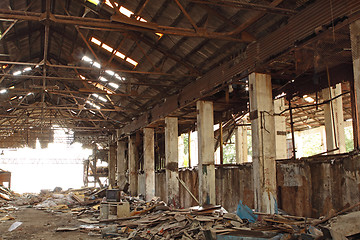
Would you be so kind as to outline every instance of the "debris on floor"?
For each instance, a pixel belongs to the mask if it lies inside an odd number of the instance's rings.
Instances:
[[[241,202],[236,213],[229,213],[221,205],[201,207],[197,206],[185,209],[170,209],[158,196],[147,202],[141,197],[131,197],[120,191],[107,191],[107,189],[88,188],[63,191],[58,188],[53,191],[43,191],[38,195],[31,194],[15,195],[11,201],[7,201],[8,206],[0,207],[0,221],[15,221],[11,227],[14,231],[20,224],[21,219],[15,219],[11,217],[11,213],[18,210],[16,206],[29,207],[57,214],[69,214],[78,221],[78,225],[73,223],[68,226],[60,226],[53,230],[57,233],[66,232],[81,232],[93,237],[112,239],[223,239],[316,239],[323,238],[343,239],[360,235],[360,226],[358,220],[360,216],[360,212],[349,212],[360,206],[360,203],[336,213],[334,212],[321,219],[317,219],[279,214],[273,214],[255,213]]]
[[[12,195],[11,191],[7,188],[3,186],[0,185],[0,199],[7,200],[5,201],[10,201],[12,197]]]
[[[21,223],[23,222],[14,222],[10,227],[8,230],[10,232],[16,229],[23,224]]]

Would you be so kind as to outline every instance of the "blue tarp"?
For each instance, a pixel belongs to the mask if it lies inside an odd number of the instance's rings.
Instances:
[[[242,219],[246,219],[250,222],[253,223],[257,221],[258,216],[254,214],[250,208],[242,203],[241,199],[237,208],[237,212],[236,212],[238,216]]]

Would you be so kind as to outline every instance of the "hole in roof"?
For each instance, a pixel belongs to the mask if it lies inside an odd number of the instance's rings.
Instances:
[[[126,61],[135,66],[137,66],[138,63],[132,59],[128,57],[127,56]]]
[[[113,48],[104,43],[102,44],[102,48],[103,48],[109,52],[113,52]]]
[[[105,78],[101,76],[99,78],[100,81],[106,82],[109,81]]]
[[[128,9],[122,6],[121,6],[119,10],[120,12],[121,13],[130,18],[132,14],[133,16],[134,14],[134,13]]]
[[[86,56],[83,56],[82,60],[88,62],[92,62],[92,59]]]
[[[94,62],[93,65],[93,66],[97,68],[101,68],[101,66],[98,62]]]
[[[135,14],[134,13],[128,9],[122,6],[121,5],[119,9],[120,13],[121,13],[126,16],[130,18],[130,17]],[[146,22],[148,21],[143,18],[139,16],[135,19],[142,22]],[[109,6],[109,7],[113,8],[113,6],[109,0],[106,0],[105,4]],[[159,36],[159,39],[164,35],[161,33],[154,33]],[[118,8],[118,4],[116,3],[115,4]]]
[[[110,1],[108,0],[106,0],[105,3],[107,5],[112,8],[113,8],[113,7]],[[118,6],[118,3],[115,2],[115,6]]]
[[[115,55],[120,58],[125,59],[125,55],[117,51],[116,51]]]
[[[116,73],[115,72],[110,70],[106,70],[105,72],[109,75],[112,76]]]
[[[91,38],[91,42],[92,42],[97,45],[100,46],[101,45],[101,41],[100,41],[97,39],[93,37]]]
[[[100,2],[100,0],[86,0],[89,2],[95,5],[98,5]]]
[[[108,85],[114,88],[115,89],[119,88],[119,85],[115,83],[109,83]]]

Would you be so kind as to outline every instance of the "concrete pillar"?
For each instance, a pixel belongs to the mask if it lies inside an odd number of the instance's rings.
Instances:
[[[190,135],[190,154],[191,162],[190,167],[193,167],[198,165],[198,135],[197,131],[193,131],[195,132],[191,132]]]
[[[136,157],[137,155],[137,151],[135,141],[135,135],[130,135],[128,141],[128,159],[129,179],[129,189],[130,195],[135,196],[138,194],[138,176],[137,161]]]
[[[248,162],[248,158],[247,141],[247,127],[243,126],[239,126],[235,128],[235,140],[236,160],[236,164],[241,164],[247,162]]]
[[[285,116],[275,115],[275,129],[276,137],[275,135],[276,149],[276,159],[286,159],[287,157],[287,152],[286,131],[286,118]],[[277,114],[281,113],[285,108],[285,98],[281,98],[279,99],[274,100],[274,112]]]
[[[126,157],[125,153],[126,145],[125,141],[117,141],[117,184],[120,190],[124,190],[125,187],[127,182],[126,176],[126,172],[128,168],[126,161]]]
[[[197,121],[198,143],[198,161],[199,189],[199,197],[200,205],[212,204],[216,205],[215,184],[215,177],[214,154],[214,128],[213,107],[213,103],[208,101],[198,101],[196,107],[197,105]]]
[[[178,119],[175,117],[165,117],[165,147],[166,169],[166,201],[169,206],[179,207],[179,183],[177,178],[178,176]]]
[[[116,146],[114,143],[110,143],[109,145],[108,160],[108,173],[109,187],[110,185],[113,189],[115,187],[116,183],[116,175],[115,177],[116,171],[116,162],[117,164],[116,157]]]
[[[253,176],[254,178],[254,192],[255,208],[257,211],[274,214],[276,207],[276,170],[275,159],[276,155],[274,112],[272,94],[271,75],[256,73],[249,74],[250,115],[252,131]]]
[[[359,112],[360,104],[360,19],[350,24],[350,33],[352,53],[353,63],[354,80],[353,89],[354,93],[352,98],[354,103],[352,107],[353,115],[354,142],[354,149],[360,149],[360,110]]]
[[[152,128],[144,128],[143,133],[144,131],[144,142],[143,146],[144,148],[143,153],[144,151],[144,161],[145,181],[145,196],[147,201],[150,201],[154,196],[155,198],[155,163],[154,142],[154,129]]]
[[[324,105],[325,130],[326,132],[326,141],[327,151],[333,150],[339,147],[339,150],[331,152],[331,154],[342,153],[346,152],[345,141],[344,123],[342,97],[339,97]],[[342,92],[341,88],[341,84],[337,84],[335,87],[327,88],[322,90],[323,98],[325,100],[329,100],[334,97],[340,95]]]

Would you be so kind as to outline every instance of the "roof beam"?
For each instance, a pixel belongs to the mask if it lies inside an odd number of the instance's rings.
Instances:
[[[138,74],[166,76],[179,77],[179,78],[184,77],[195,77],[199,75],[195,74],[185,74],[183,75],[175,74],[160,72],[155,72],[141,71],[131,70],[121,69],[115,68],[117,69],[111,70],[117,73],[121,73]],[[103,68],[99,68],[80,66],[78,66],[64,65],[47,63],[47,67],[52,68],[74,69],[81,70],[86,70],[88,71],[101,73],[108,69]],[[0,61],[0,64],[18,65],[31,66],[41,66],[44,64],[42,63],[27,62],[9,61]]]
[[[193,76],[193,74],[198,75],[200,74],[198,70],[193,66],[176,55],[166,50],[157,44],[152,43],[151,41],[144,36],[136,35],[137,34],[132,34],[132,36],[134,39],[138,39],[150,47],[158,51],[167,57],[182,65],[188,69],[191,73]],[[164,73],[164,75],[168,74],[170,73]]]
[[[247,9],[256,11],[260,11],[268,13],[286,15],[293,15],[297,13],[297,11],[289,9],[276,7],[269,5],[242,2],[238,1],[228,0],[215,0],[217,1],[211,0],[206,1],[200,0],[190,0],[190,2],[198,3],[203,4],[221,6],[226,7],[230,7],[243,9]]]
[[[187,19],[189,21],[196,32],[199,32],[199,27],[197,25],[188,13],[184,8],[179,1],[180,0],[174,0],[180,9]]]
[[[19,20],[15,20],[4,32],[0,37],[0,42],[12,28],[18,21]]]
[[[172,87],[183,86],[181,85],[170,84],[154,83],[134,82],[129,81],[125,81],[123,82],[116,82],[117,84],[122,85],[144,86],[163,87]],[[80,82],[103,83],[102,81],[88,78],[85,80],[83,80],[79,78],[69,78],[63,77],[45,76],[46,81],[47,80],[57,80],[75,82],[82,81]],[[16,79],[42,79],[45,77],[44,76],[24,75],[19,75],[15,76],[11,74],[4,74],[0,73],[0,77]]]
[[[81,27],[87,27],[95,30],[106,31],[130,31],[149,32],[191,37],[209,38],[240,42],[251,42],[254,40],[246,35],[237,38],[229,37],[233,34],[230,32],[226,33],[210,32],[206,30],[197,32],[192,29],[165,26],[161,26],[150,22],[142,22],[135,19],[131,19],[124,16],[117,15],[113,15],[111,20],[82,17],[59,15],[55,15],[51,14],[50,21],[61,24],[75,25]],[[15,10],[0,9],[0,20],[15,20],[38,21],[44,20],[43,14],[34,12],[14,11]]]
[[[123,127],[119,132],[121,134],[128,134],[168,116],[178,110],[195,103],[196,101],[216,92],[225,87],[237,79],[243,77],[256,70],[258,66],[265,64],[275,58],[288,53],[291,48],[299,44],[299,41],[309,41],[309,36],[313,36],[315,27],[331,24],[328,14],[330,7],[327,0],[318,0],[309,7],[301,11],[297,14],[289,18],[287,25],[280,28],[259,40],[255,43],[249,45],[245,51],[246,58],[235,65],[232,61],[222,65],[206,74],[200,78],[184,87],[182,91],[165,99],[164,103],[157,106],[141,115],[138,119]],[[335,9],[333,19],[341,18],[345,16],[350,18],[346,23],[360,18],[360,6],[357,0],[349,0],[347,7],[343,7],[342,1],[334,1],[331,9]]]
[[[96,112],[98,111],[109,112],[113,112],[124,111],[126,110],[115,109],[103,108],[99,109],[95,108],[83,108],[79,106],[69,105],[71,106],[45,106],[44,110],[77,110],[88,111],[92,111]],[[32,105],[21,105],[16,108],[21,109],[37,109],[41,110],[42,108],[42,106]],[[10,105],[2,105],[5,107],[13,107]]]

